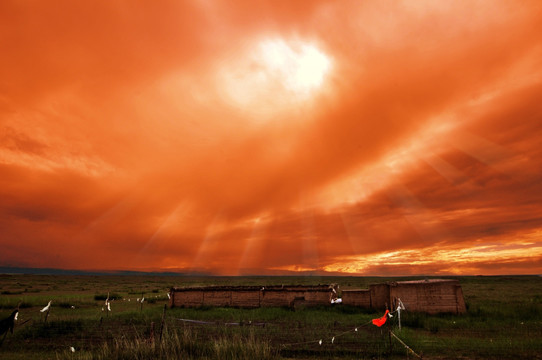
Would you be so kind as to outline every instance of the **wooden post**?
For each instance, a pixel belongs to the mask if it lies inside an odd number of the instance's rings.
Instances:
[[[48,322],[47,321],[50,310],[50,309],[51,308],[47,309],[45,316],[44,323]]]
[[[392,343],[391,332],[391,328],[390,330],[388,325],[388,329],[389,345],[389,353],[391,357],[392,351]]]
[[[389,346],[389,354],[391,357],[393,348],[392,337],[392,326],[389,315],[388,316],[386,323],[386,326],[388,330]]]
[[[143,302],[144,298],[143,294],[145,293],[142,293],[142,295],[140,303],[140,312],[142,312]]]
[[[150,343],[153,343],[154,341],[154,331],[155,323],[153,322],[151,322],[150,335],[150,340],[149,338]]]
[[[404,305],[400,299],[399,297],[398,300],[397,308],[398,316],[398,325],[400,331],[401,329],[401,311],[406,309],[405,308]]]
[[[167,304],[164,304],[164,307],[162,317],[160,329],[159,337],[159,341],[161,344],[163,330],[164,326],[165,319],[165,315],[167,306]]]

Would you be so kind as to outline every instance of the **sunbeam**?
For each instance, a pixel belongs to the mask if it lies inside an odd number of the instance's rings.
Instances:
[[[144,244],[135,256],[133,260],[132,266],[136,266],[144,262],[147,255],[151,252],[153,253],[158,252],[167,247],[169,240],[175,233],[179,233],[183,230],[181,221],[189,209],[187,202],[181,202],[166,216],[163,218],[156,230]]]
[[[328,265],[366,254],[391,253],[456,244],[470,250],[495,242],[501,245],[542,228],[542,126],[542,48],[540,44],[542,2],[528,1],[516,7],[505,1],[491,3],[471,1],[447,2],[309,1],[195,1],[133,2],[129,7],[105,0],[81,1],[57,0],[53,3],[37,1],[0,2],[0,54],[0,96],[0,265],[71,269],[196,272],[220,275],[322,273]],[[541,273],[542,263],[510,260],[502,272]],[[427,266],[414,261],[407,271],[422,272]],[[486,271],[495,271],[487,261]]]
[[[242,255],[240,257],[236,273],[243,276],[245,271],[257,271],[257,269],[260,264],[260,260],[263,256],[263,243],[268,224],[267,224],[266,220],[261,217],[257,217],[252,220],[252,227],[250,235],[246,240]]]
[[[193,259],[191,266],[189,267],[190,271],[195,273],[202,272],[207,272],[211,270],[213,261],[220,260],[220,255],[216,246],[220,239],[220,231],[223,227],[222,219],[223,220],[222,212],[220,210],[213,218],[213,219],[206,227],[205,234]]]

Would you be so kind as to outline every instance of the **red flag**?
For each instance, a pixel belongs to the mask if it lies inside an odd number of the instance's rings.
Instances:
[[[375,325],[379,327],[381,327],[386,321],[388,316],[389,310],[386,310],[385,314],[381,318],[373,319],[372,322]]]

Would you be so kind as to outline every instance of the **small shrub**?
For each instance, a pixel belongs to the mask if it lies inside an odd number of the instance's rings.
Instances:
[[[25,292],[30,293],[38,293],[42,291],[42,290],[38,288],[34,288],[30,287],[26,289],[25,288]]]
[[[23,293],[23,291],[15,291],[5,290],[0,293],[0,294],[5,295],[18,295]]]

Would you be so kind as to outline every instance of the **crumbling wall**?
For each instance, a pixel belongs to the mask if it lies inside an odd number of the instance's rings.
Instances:
[[[411,281],[399,282],[390,284],[390,297],[393,302],[392,307],[397,307],[397,299],[401,299],[408,311],[423,312],[430,314],[445,313],[451,313],[458,314],[465,313],[466,309],[461,288],[458,280],[441,280]]]
[[[259,290],[252,291],[231,291],[231,306],[238,307],[242,307],[253,308],[260,307],[260,299],[261,295]]]
[[[327,285],[319,286],[284,286],[257,287],[252,286],[238,287],[221,287],[181,288],[172,288],[170,292],[170,306],[185,307],[196,307],[204,305],[211,306],[257,307],[264,306],[294,306],[298,304],[312,305],[329,304],[332,290]]]
[[[296,290],[280,289],[267,289],[262,291],[261,306],[265,306],[276,307],[285,306],[290,307],[300,303],[306,301],[305,291],[300,289]]]
[[[459,314],[467,312],[461,287],[458,280],[446,279],[431,279],[427,280],[396,282],[383,284],[376,284],[370,285],[370,290],[342,290],[342,303],[348,305],[377,309],[378,310],[388,309],[393,310],[397,308],[398,304],[398,298],[402,301],[408,311],[419,312],[423,312],[431,314],[442,313],[452,313]]]
[[[209,306],[222,307],[231,305],[232,297],[231,291],[225,290],[217,290],[215,291],[203,291],[203,305]]]
[[[204,297],[203,291],[199,290],[193,290],[189,291],[170,291],[171,297],[170,301],[171,301],[172,307],[197,307],[203,305]]]
[[[456,285],[455,286],[456,304],[457,308],[457,314],[463,314],[467,312],[466,305],[464,299],[464,294],[463,296],[462,288],[458,281]]]
[[[390,299],[390,290],[388,284],[373,284],[375,285],[370,285],[370,289],[371,305],[372,308],[380,310],[389,308],[391,304]]]
[[[332,291],[330,288],[329,291],[314,291],[308,290],[304,292],[304,304],[307,305],[311,306],[316,305],[327,305],[331,304]]]
[[[257,286],[229,287],[225,286],[193,288],[172,288],[170,292],[170,303],[171,307],[227,306],[253,308],[262,306],[267,307],[295,307],[299,305],[330,305],[333,294],[333,289],[327,285],[313,286],[279,286],[255,287]],[[447,312],[457,314],[466,313],[466,308],[461,287],[458,280],[433,279],[429,280],[396,282],[371,285],[368,290],[342,290],[342,304],[382,310],[387,308],[393,310],[397,307],[399,298],[409,311],[425,312],[431,314]]]
[[[264,290],[262,293],[260,305],[264,307],[272,307],[289,306],[290,302],[293,298],[292,299],[288,298],[287,294],[279,291],[268,290]]]
[[[371,294],[370,290],[366,289],[359,289],[355,290],[342,290],[342,304],[367,308],[371,308]]]

